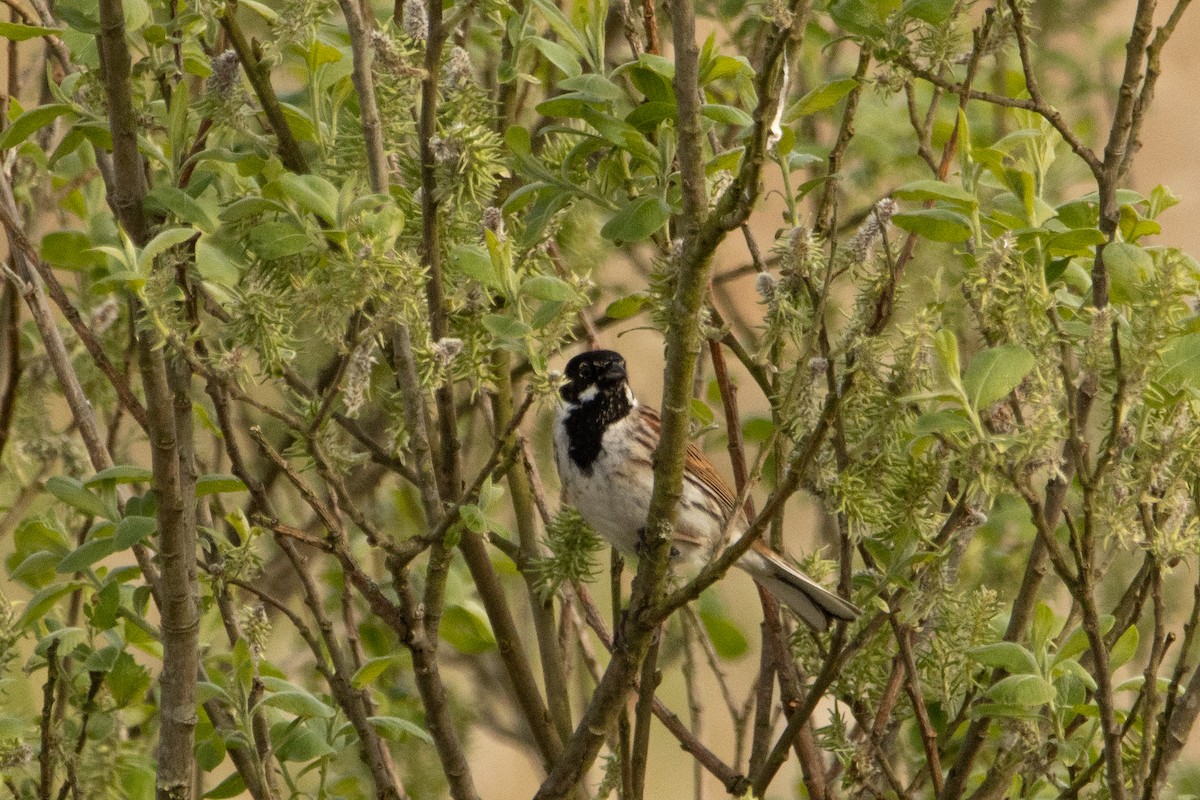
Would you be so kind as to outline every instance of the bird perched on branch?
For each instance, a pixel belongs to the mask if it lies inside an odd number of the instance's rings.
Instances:
[[[565,369],[566,384],[560,390],[562,402],[554,422],[554,451],[566,502],[575,507],[590,525],[620,551],[635,554],[648,516],[654,478],[652,456],[659,443],[662,422],[656,411],[638,403],[630,387],[624,357],[611,350],[593,350],[572,358]],[[732,491],[699,449],[689,443],[685,457],[683,486],[672,541],[672,562],[705,562],[719,554],[727,544],[723,531],[730,516],[734,517],[729,533],[737,537],[749,527]],[[825,631],[832,620],[853,620],[860,612],[854,605],[801,573],[759,540],[735,563],[816,631]]]

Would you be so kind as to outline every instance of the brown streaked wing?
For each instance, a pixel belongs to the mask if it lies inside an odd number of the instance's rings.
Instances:
[[[734,506],[736,499],[731,489],[712,464],[694,444],[689,441],[685,454],[685,472],[713,493],[719,502],[723,512],[727,514]],[[661,431],[661,420],[657,411],[639,404],[638,409],[642,418],[653,432],[653,441],[650,445],[651,449],[656,448]]]

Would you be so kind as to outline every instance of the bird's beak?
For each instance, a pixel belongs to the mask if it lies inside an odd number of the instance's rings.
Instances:
[[[627,373],[624,363],[612,363],[607,368],[601,377],[606,383],[618,383],[627,379]]]

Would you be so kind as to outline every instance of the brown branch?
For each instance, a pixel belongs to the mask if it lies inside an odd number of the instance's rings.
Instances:
[[[412,623],[401,639],[413,658],[414,676],[426,715],[426,724],[431,734],[449,786],[450,794],[455,800],[478,800],[471,771],[454,725],[436,657],[436,618],[430,619],[426,610],[419,608],[408,581],[407,570],[402,568],[394,571],[393,585],[399,599],[402,613]],[[444,582],[444,573],[438,577],[433,558],[447,559],[444,549],[436,543],[431,550],[431,563],[426,580]]]
[[[557,647],[553,601],[539,596],[537,578],[531,571],[522,570],[536,637],[546,695],[546,704],[557,734],[557,749],[570,737],[572,729],[570,697],[563,652]],[[522,462],[507,470],[510,497],[516,524],[521,556],[526,565],[541,554],[535,518],[533,489],[527,468]],[[494,424],[501,441],[517,431],[513,424],[514,415],[510,357],[508,351],[498,350],[492,358],[497,389],[493,397]],[[525,441],[522,436],[518,444],[523,462]],[[521,410],[521,415],[529,408],[530,396]]]
[[[1146,800],[1157,800],[1169,777],[1171,765],[1177,760],[1187,743],[1196,720],[1200,713],[1200,668],[1195,667],[1192,651],[1200,624],[1200,581],[1193,585],[1192,608],[1187,622],[1184,627],[1184,637],[1165,702],[1163,711],[1158,720],[1158,745],[1152,759],[1142,798]],[[1189,670],[1192,674],[1186,688],[1181,695],[1180,690]]]
[[[437,135],[437,109],[443,45],[448,32],[443,25],[443,7],[440,0],[425,0],[428,30],[425,46],[418,127],[418,156],[420,161],[422,236],[421,257],[428,276],[425,285],[431,340],[436,343],[447,335],[448,326],[442,268],[442,246],[439,226],[440,202],[437,181],[437,160],[433,151],[433,141]],[[450,501],[457,497],[461,481],[461,471],[456,412],[452,377],[435,389],[439,445],[435,466],[442,500]]]
[[[356,689],[349,680],[355,671],[326,611],[316,584],[291,541],[279,538],[277,542],[288,558],[301,582],[305,597],[305,603],[317,623],[332,669],[324,673],[331,692],[355,729],[363,754],[372,775],[377,795],[382,800],[399,800],[406,795],[402,788],[388,749],[367,718],[372,713],[365,689]]]
[[[886,624],[886,615],[878,614],[859,630],[858,635],[839,650],[831,650],[826,658],[821,671],[807,689],[807,694],[803,703],[796,708],[761,768],[749,777],[756,795],[761,797],[787,759],[792,743],[802,727],[807,724],[817,706],[836,678],[841,668],[853,654],[862,648]]]
[[[131,390],[128,379],[111,362],[100,343],[67,295],[52,268],[41,259],[37,249],[24,233],[21,216],[12,198],[11,184],[7,175],[0,174],[0,222],[4,227],[8,238],[10,251],[19,252],[26,268],[36,273],[45,294],[48,289],[48,294],[73,329],[95,364],[104,374],[116,392],[120,401],[144,431],[147,425],[145,408]]]
[[[641,0],[641,11],[646,40],[646,52],[653,54],[661,54],[661,44],[654,0]]]
[[[0,375],[0,457],[2,457],[10,434],[17,401],[20,378],[23,370],[20,349],[20,299],[17,285],[7,280],[0,290],[0,363],[3,363],[3,375]]]
[[[1130,118],[1130,124],[1126,139],[1125,153],[1115,179],[1118,184],[1124,182],[1132,165],[1132,159],[1141,146],[1139,136],[1150,105],[1153,99],[1157,80],[1161,73],[1161,53],[1192,0],[1177,0],[1176,4],[1165,23],[1157,29],[1153,40],[1146,49],[1146,73]]]
[[[912,647],[912,630],[901,625],[893,613],[890,619],[905,674],[905,689],[916,716],[924,750],[928,769],[932,779],[935,796],[941,796],[944,783],[939,753],[937,734],[932,725],[928,714]]]
[[[7,233],[15,269],[0,265],[9,282],[20,292],[30,310],[52,368],[61,386],[76,426],[94,468],[98,471],[114,465],[99,429],[94,410],[82,387],[46,299],[45,285],[39,273],[28,258],[27,249],[20,243],[25,242],[8,177],[0,172],[0,216]]]
[[[231,45],[243,67],[271,128],[275,135],[280,156],[285,167],[292,172],[304,174],[309,172],[309,166],[289,126],[277,96],[270,81],[269,64],[263,61],[247,39],[236,19],[237,11],[236,0],[228,0],[218,16]]]
[[[160,603],[163,656],[160,699],[161,724],[155,792],[159,800],[177,800],[191,796],[195,766],[193,750],[196,710],[195,690],[199,655],[199,593],[196,569],[196,510],[194,456],[191,447],[191,416],[190,377],[185,364],[169,374],[162,349],[149,330],[137,334],[140,372],[147,401],[147,427],[158,506],[159,558],[163,570]],[[146,194],[145,169],[137,144],[138,120],[132,96],[131,61],[121,0],[101,0],[99,45],[113,146],[114,182],[108,185],[108,199],[122,227],[135,244],[144,246],[150,233],[143,207]]]
[[[1100,160],[1092,150],[1088,148],[1056,109],[1049,106],[1043,106],[1031,99],[1021,99],[986,91],[971,89],[963,85],[940,76],[926,68],[921,67],[906,56],[901,55],[896,62],[913,75],[951,93],[973,100],[977,100],[1001,107],[1020,109],[1033,112],[1046,119],[1064,139],[1075,154],[1083,160],[1095,174],[1103,168]]]
[[[377,193],[386,193],[388,185],[388,172],[382,132],[382,126],[375,94],[372,68],[374,53],[369,31],[366,26],[362,10],[356,0],[339,0],[347,28],[353,60],[352,78],[358,97],[362,127],[362,134],[366,150],[367,164],[372,190]]]
[[[684,751],[690,754],[733,795],[741,796],[748,787],[745,777],[725,763],[701,742],[695,736],[677,715],[656,698],[652,708],[654,714],[677,740]],[[584,587],[575,584],[574,590],[580,606],[583,610],[586,623],[596,634],[602,644],[611,654],[614,650],[613,638],[592,598]]]
[[[631,776],[630,800],[640,800],[644,797],[646,773],[649,762],[650,732],[654,694],[661,680],[661,673],[657,668],[659,649],[662,632],[661,627],[659,635],[654,638],[642,663],[638,685],[639,689],[635,705],[633,734],[630,742]]]
[[[854,76],[856,85],[847,98],[837,138],[827,158],[827,169],[826,174],[830,179],[825,182],[821,198],[814,216],[813,231],[819,237],[823,237],[828,231],[831,225],[842,159],[855,133],[854,125],[858,103],[865,85],[864,80],[872,58],[872,50],[865,45],[860,49],[857,66]]]
[[[1128,162],[1137,134],[1134,124],[1139,98],[1138,87],[1141,82],[1145,49],[1153,28],[1153,18],[1157,0],[1138,0],[1126,49],[1125,61],[1112,122],[1103,155],[1104,170],[1102,175],[1097,176],[1100,192],[1101,230],[1110,235],[1115,228],[1119,211],[1115,204],[1115,192],[1121,172],[1128,167]],[[1024,37],[1024,26],[1020,18],[1020,10],[1014,0],[1007,0],[1014,16],[1014,27],[1020,44]],[[1024,66],[1026,55],[1022,48],[1022,60]],[[1152,97],[1153,87],[1152,82],[1149,88]],[[1140,112],[1147,110],[1143,105]],[[1105,227],[1110,222],[1112,227]]]
[[[54,721],[54,709],[59,668],[57,654],[59,641],[55,640],[49,645],[46,656],[47,668],[47,678],[43,688],[43,696],[39,734],[40,738],[38,796],[40,800],[50,800],[53,790],[55,752],[57,748],[57,727]]]

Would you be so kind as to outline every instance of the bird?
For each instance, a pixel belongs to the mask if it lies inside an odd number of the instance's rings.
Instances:
[[[638,402],[630,386],[625,359],[616,351],[599,349],[584,352],[571,359],[566,366],[553,428],[554,453],[565,503],[574,507],[589,525],[619,551],[636,556],[647,519],[654,480],[652,459],[661,434],[661,419],[656,411]],[[726,532],[739,537],[749,525],[729,486],[695,444],[688,444],[685,456],[683,487],[673,533],[671,556],[673,565],[704,563],[720,554],[726,544]],[[815,631],[824,633],[834,620],[853,621],[861,611],[852,603],[803,574],[759,539],[735,563]]]

